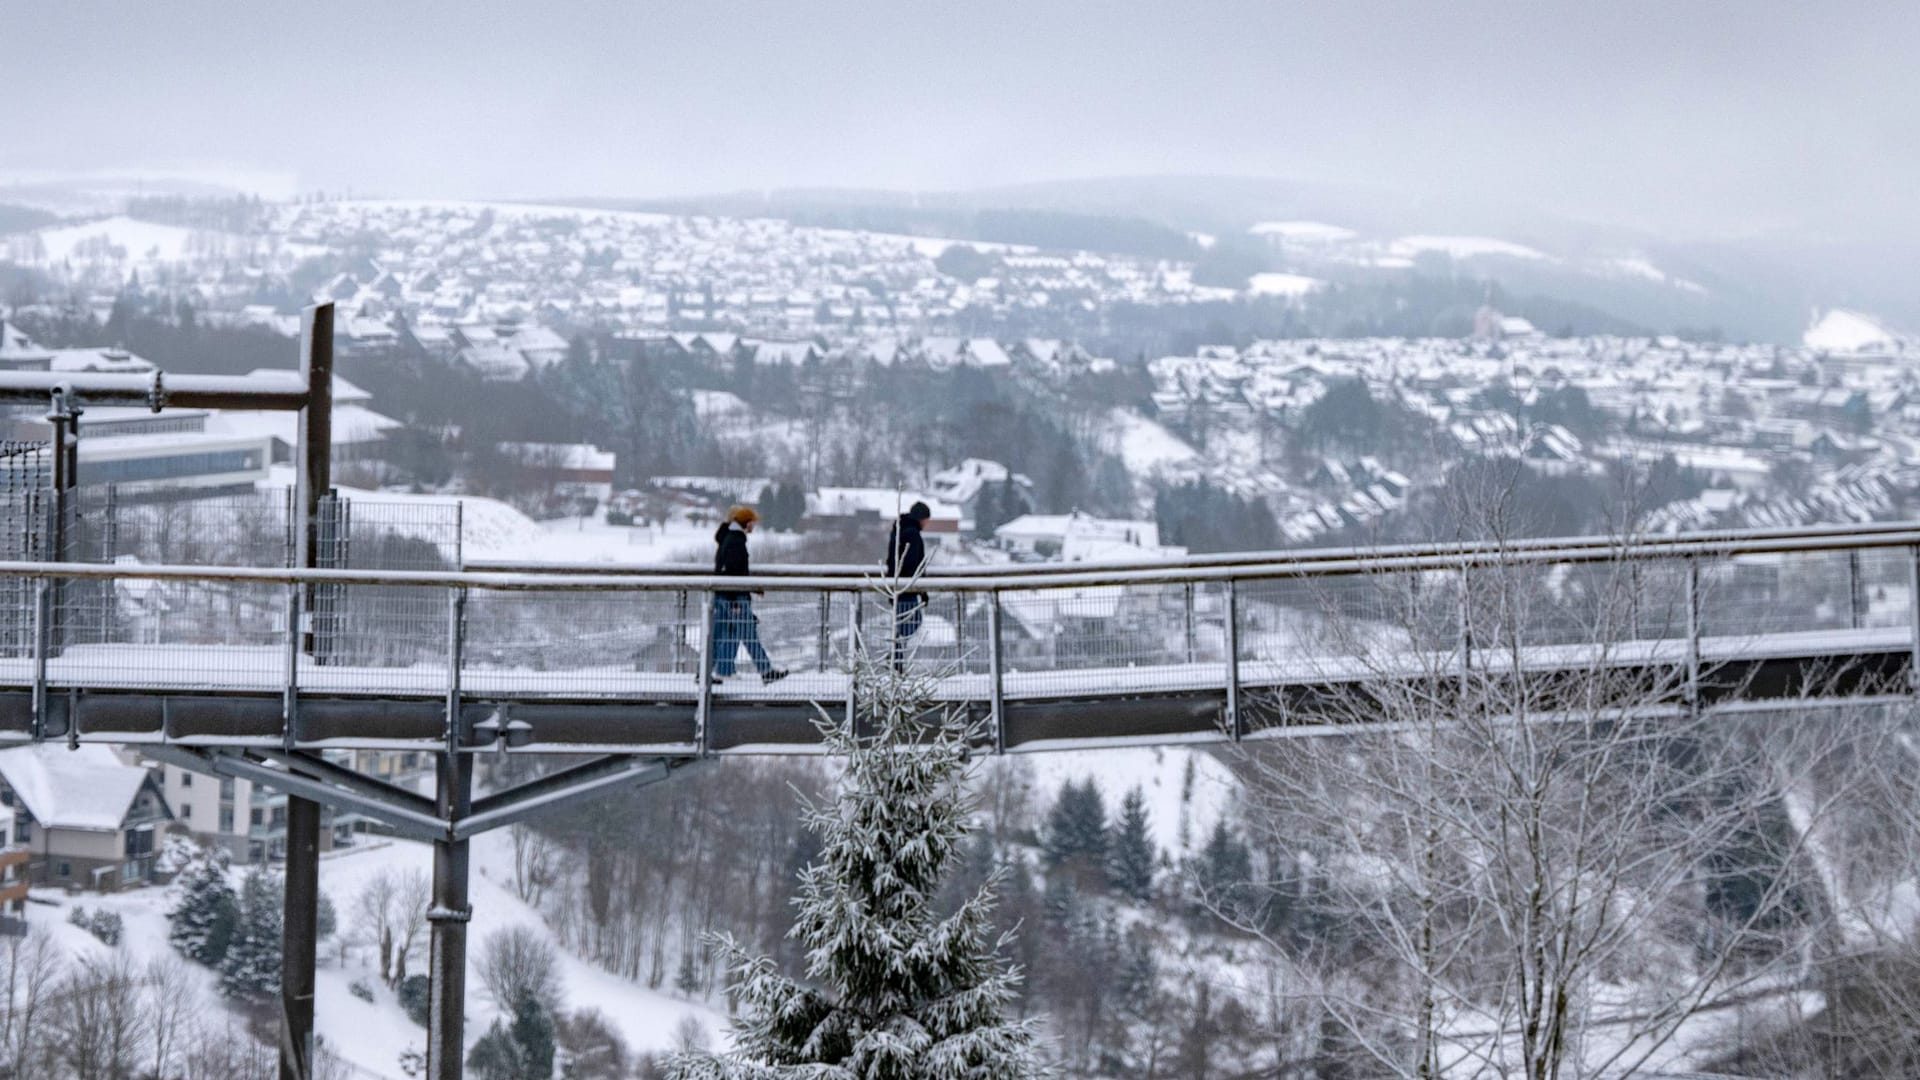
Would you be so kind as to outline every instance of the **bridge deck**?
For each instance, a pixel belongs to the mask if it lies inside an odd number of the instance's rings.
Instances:
[[[48,735],[63,738],[71,721],[84,741],[285,747],[284,679],[267,678],[285,652],[265,647],[96,645],[73,646],[47,661]],[[531,750],[698,754],[695,728],[701,688],[696,675],[586,667],[545,671],[480,664],[460,670],[461,710],[470,722],[499,712],[532,724]],[[1006,672],[1002,677],[1004,747],[1011,749],[1076,742],[1184,741],[1226,737],[1228,667],[1223,661]],[[300,666],[294,747],[427,748],[443,745],[448,676],[445,664],[402,668],[319,665],[306,656]],[[1816,673],[1866,672],[1896,677],[1906,670],[1914,645],[1905,626],[1701,638],[1698,653],[1705,672],[1738,671],[1739,677],[1716,680],[1749,700],[1790,694]],[[1351,711],[1317,712],[1311,702],[1372,681],[1443,676],[1458,669],[1458,653],[1411,650],[1383,656],[1302,653],[1283,659],[1243,659],[1238,666],[1238,691],[1250,736],[1352,719]],[[806,752],[817,740],[810,721],[822,709],[832,716],[845,709],[850,678],[843,672],[809,670],[767,686],[749,673],[710,688],[708,749],[725,752]],[[1618,643],[1529,646],[1519,660],[1528,671],[1606,668],[1665,670],[1674,682],[1689,656],[1685,639],[1653,639]],[[0,739],[31,737],[34,663],[29,657],[0,658]],[[990,675],[965,673],[934,677],[935,698],[987,717],[993,707]],[[1478,649],[1471,660],[1475,671],[1499,673],[1513,666],[1512,654]]]

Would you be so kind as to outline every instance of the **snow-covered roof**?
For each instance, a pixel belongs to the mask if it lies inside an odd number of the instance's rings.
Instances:
[[[119,830],[148,775],[144,769],[123,763],[107,745],[85,744],[71,750],[61,746],[44,744],[0,750],[0,774],[41,827],[110,832]]]
[[[4,320],[0,320],[0,362],[13,364],[46,362],[53,356],[52,351],[41,347],[16,326]]]
[[[525,464],[563,469],[612,473],[616,464],[615,452],[603,451],[589,444],[537,443],[531,442],[506,442],[499,446],[503,452]]]
[[[808,512],[819,516],[850,517],[862,514],[874,514],[889,520],[904,512],[916,501],[926,502],[935,520],[957,520],[962,516],[958,507],[934,497],[886,488],[823,487],[808,498]]]
[[[50,370],[58,372],[114,372],[143,373],[153,370],[155,364],[123,349],[104,347],[52,350]]]

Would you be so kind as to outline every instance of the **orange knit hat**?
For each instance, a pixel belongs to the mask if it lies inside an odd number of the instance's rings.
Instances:
[[[744,525],[757,522],[761,517],[753,508],[743,505],[734,505],[728,513],[728,520],[737,524]]]

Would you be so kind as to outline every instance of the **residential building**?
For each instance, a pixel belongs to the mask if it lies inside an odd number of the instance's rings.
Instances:
[[[174,820],[160,787],[147,769],[124,762],[109,746],[85,743],[74,749],[54,744],[34,744],[0,751],[0,804],[14,811],[11,839],[29,850],[29,879],[36,884],[111,891],[150,880],[160,832]]]

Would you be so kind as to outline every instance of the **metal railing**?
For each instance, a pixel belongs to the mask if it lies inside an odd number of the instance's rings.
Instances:
[[[911,587],[927,597],[917,632],[903,642],[903,662],[938,677],[941,697],[975,705],[997,721],[1009,701],[1139,697],[1200,691],[1225,694],[1227,725],[1238,735],[1247,692],[1299,682],[1353,677],[1371,658],[1422,656],[1469,667],[1496,643],[1548,649],[1594,644],[1672,658],[1696,694],[1703,665],[1790,647],[1842,655],[1855,648],[1907,653],[1920,646],[1915,566],[1920,557],[1920,524],[1852,530],[1827,529],[1613,541],[1328,551],[1114,568],[1068,565],[926,575]],[[66,690],[173,690],[285,694],[289,715],[301,694],[447,699],[451,718],[462,700],[631,701],[690,704],[702,719],[716,705],[846,701],[854,649],[892,650],[897,636],[887,583],[869,568],[726,579],[704,574],[362,568],[350,557],[327,569],[0,561],[0,599],[29,603],[30,648],[0,658],[0,686],[31,687],[36,705]],[[762,685],[742,655],[737,678],[713,681],[713,595],[751,587],[760,638],[785,680]],[[67,608],[49,618],[56,591]]]

